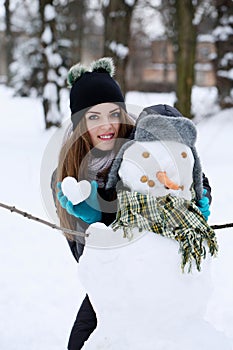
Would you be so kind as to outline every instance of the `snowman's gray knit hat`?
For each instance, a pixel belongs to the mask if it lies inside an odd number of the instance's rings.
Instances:
[[[158,105],[154,105],[147,107],[144,108],[139,117],[138,120],[142,117],[149,114],[158,114],[169,117],[169,116],[176,117],[183,117],[183,116],[176,108],[166,104],[156,104]]]
[[[186,145],[191,148],[193,154],[194,160],[193,178],[194,182],[194,189],[198,200],[202,197],[202,173],[200,161],[195,146],[197,134],[195,125],[189,119],[185,118],[180,114],[182,116],[174,115],[176,116],[156,114],[153,109],[149,107],[143,110],[136,123],[136,127],[134,136],[134,140],[128,142],[122,147],[113,163],[111,170],[110,170],[107,188],[116,186],[119,179],[118,172],[123,156],[124,151],[135,141],[139,141],[143,142],[148,141],[175,141]]]

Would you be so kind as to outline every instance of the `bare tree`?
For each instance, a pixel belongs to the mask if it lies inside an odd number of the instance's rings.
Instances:
[[[218,92],[218,96],[220,107],[225,108],[233,107],[233,44],[233,4],[232,0],[215,0],[215,6],[217,11],[216,26],[213,33],[214,34],[217,53],[216,60],[215,58],[214,62],[216,73],[216,81]]]
[[[117,68],[116,79],[119,83],[124,94],[127,90],[126,81],[126,69],[128,61],[129,53],[130,29],[131,22],[133,11],[137,3],[137,0],[132,1],[118,0],[111,0],[103,2],[103,12],[105,25],[104,32],[104,56],[109,56],[113,57],[115,63]]]

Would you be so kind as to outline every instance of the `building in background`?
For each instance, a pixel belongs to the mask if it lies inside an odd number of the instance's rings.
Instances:
[[[143,68],[142,77],[142,81],[143,89],[150,91],[156,90],[159,91],[167,91],[174,90],[176,79],[176,69],[174,53],[172,43],[167,40],[155,40],[151,46],[151,61]],[[215,45],[210,35],[203,35],[198,37],[198,40],[196,53],[195,76],[195,84],[202,87],[213,86],[216,84],[215,74],[212,61],[216,54]]]
[[[158,39],[151,43],[151,44],[146,50],[136,49],[134,44],[132,44],[130,61],[129,62],[127,78],[128,82],[128,90],[149,91],[155,91],[159,92],[170,91],[174,91],[176,79],[176,69],[175,60],[172,43],[165,39],[160,40]],[[215,86],[216,82],[215,74],[212,61],[216,54],[215,44],[210,35],[202,35],[198,37],[195,70],[195,84],[202,87]],[[88,64],[93,60],[97,59],[102,56],[103,40],[102,33],[97,32],[86,35],[83,41],[82,58],[82,62]],[[7,67],[6,58],[6,52],[5,48],[6,42],[4,32],[0,32],[0,83],[6,82]],[[76,51],[74,46],[74,61],[75,63]]]

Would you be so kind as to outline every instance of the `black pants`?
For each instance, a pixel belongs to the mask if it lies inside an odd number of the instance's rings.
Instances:
[[[92,332],[93,332],[97,325],[97,321],[95,312],[93,308],[89,299],[88,295],[87,294],[85,298],[83,301],[79,310],[71,332],[68,344],[68,350],[78,350],[82,348],[84,344],[84,343],[89,337]]]

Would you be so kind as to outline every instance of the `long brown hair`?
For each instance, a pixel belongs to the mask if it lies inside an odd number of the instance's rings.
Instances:
[[[71,176],[75,178],[79,181],[87,178],[88,162],[88,155],[92,147],[90,137],[86,125],[85,118],[83,117],[77,126],[74,131],[62,147],[59,156],[59,160],[57,170],[57,182],[61,182],[66,176]],[[115,154],[117,153],[120,148],[122,144],[122,140],[128,138],[133,128],[134,124],[133,120],[128,115],[122,108],[121,111],[121,122],[118,134],[118,138],[116,141],[114,148]],[[60,204],[57,199],[56,206],[61,226],[69,229],[76,230],[76,225],[77,219],[73,216],[69,215],[66,210],[62,208]],[[74,236],[66,233],[63,234],[70,240],[74,240]],[[103,169],[103,173],[107,173],[109,169]]]

